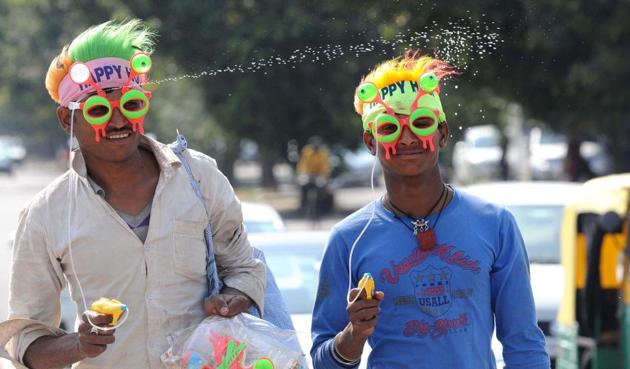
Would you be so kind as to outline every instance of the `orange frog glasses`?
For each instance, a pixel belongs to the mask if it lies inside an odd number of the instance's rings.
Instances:
[[[144,135],[143,121],[149,109],[149,101],[151,97],[151,92],[131,88],[133,82],[136,87],[140,85],[140,77],[148,73],[152,65],[151,57],[145,52],[138,52],[130,58],[131,71],[126,82],[122,87],[122,94],[120,98],[114,101],[107,99],[106,94],[94,81],[87,65],[80,62],[74,63],[70,69],[70,77],[76,84],[88,84],[96,88],[97,94],[89,97],[78,105],[78,109],[82,110],[85,120],[94,128],[96,141],[100,142],[101,136],[105,137],[105,130],[112,117],[113,109],[117,108],[132,124],[133,132],[138,130]]]

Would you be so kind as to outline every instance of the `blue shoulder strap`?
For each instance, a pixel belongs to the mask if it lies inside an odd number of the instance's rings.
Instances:
[[[265,305],[265,314],[264,319],[280,328],[295,330],[290,315],[289,310],[281,294],[274,277],[266,262],[263,252],[261,250],[254,248],[254,257],[262,261],[265,266],[266,274]],[[204,231],[207,248],[207,272],[210,295],[218,294],[222,287],[222,282],[218,276],[214,254],[212,239],[211,225],[209,223]],[[193,175],[189,164],[183,153],[187,148],[187,142],[184,136],[178,133],[176,141],[168,145],[177,156],[178,156],[188,175],[190,183],[196,195],[203,205],[210,220],[210,215],[207,211],[199,185]],[[253,315],[261,315],[255,306],[251,306],[250,311]]]
[[[209,295],[215,295],[219,293],[222,287],[222,282],[218,275],[212,238],[212,232],[210,220],[204,230],[204,236],[207,248],[207,263],[206,267],[207,273],[209,291]],[[210,219],[210,215],[207,211],[199,185],[193,175],[189,164],[183,153],[187,148],[187,142],[184,136],[178,133],[176,141],[168,145],[179,158],[189,177],[189,181],[197,197],[202,203],[209,221]]]

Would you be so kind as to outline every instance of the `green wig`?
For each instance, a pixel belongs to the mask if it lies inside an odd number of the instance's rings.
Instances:
[[[137,51],[143,51],[151,54],[153,50],[155,33],[137,19],[119,23],[112,21],[106,22],[88,29],[75,38],[70,45],[68,51],[69,57],[75,61],[86,62],[95,59],[105,57],[115,57],[127,60]]]
[[[54,101],[59,102],[58,89],[62,80],[68,72],[71,65],[75,62],[87,62],[95,59],[107,57],[115,57],[127,60],[131,58],[135,52],[142,51],[151,54],[155,45],[156,33],[138,19],[119,22],[110,21],[91,27],[75,38],[69,45],[65,46],[60,54],[52,61],[46,76],[46,88]]]

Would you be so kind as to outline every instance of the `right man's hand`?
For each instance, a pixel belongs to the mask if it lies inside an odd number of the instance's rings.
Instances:
[[[372,300],[366,300],[366,290],[355,288],[350,291],[349,298],[350,302],[346,307],[350,322],[349,327],[352,337],[365,339],[373,334],[376,325],[378,321],[378,314],[380,311],[380,303],[384,297],[384,293],[380,291],[375,291]],[[359,298],[356,297],[360,293]]]
[[[349,298],[350,302],[346,308],[350,321],[346,327],[335,338],[335,351],[344,359],[351,362],[357,359],[361,356],[367,338],[373,334],[378,320],[378,315],[380,311],[380,304],[384,297],[384,293],[380,291],[375,291],[371,300],[366,300],[366,292],[362,289],[355,288],[350,291]]]
[[[97,313],[93,311],[86,311],[82,317],[82,322],[78,328],[78,333],[73,333],[56,336],[43,336],[38,338],[32,343],[28,347],[24,355],[23,360],[28,368],[37,369],[48,369],[65,368],[88,357],[95,357],[101,355],[106,349],[108,345],[114,342],[114,330],[105,331],[101,329],[94,333],[91,333],[92,327],[88,322],[87,315],[94,324],[105,328],[112,320],[112,316]]]
[[[91,322],[98,326],[105,327],[112,322],[112,316],[98,313],[87,309],[82,316],[82,322],[78,328],[78,338],[77,349],[82,356],[87,357],[95,357],[101,355],[106,349],[108,344],[112,344],[115,340],[114,334],[115,330],[104,330],[98,329],[96,333],[92,333],[92,326],[88,320],[88,315]]]

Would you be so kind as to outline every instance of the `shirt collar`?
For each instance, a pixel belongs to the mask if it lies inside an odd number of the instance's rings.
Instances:
[[[177,168],[181,167],[181,162],[173,151],[166,145],[153,139],[143,135],[140,140],[140,145],[146,148],[153,153],[160,168],[160,172],[167,177],[172,176]],[[104,192],[102,188],[92,181],[87,174],[87,170],[84,158],[81,152],[80,148],[74,150],[71,156],[71,167],[80,177],[87,178],[97,194],[104,196]]]
[[[88,182],[96,194],[103,198],[105,198],[105,192],[103,188],[99,185],[89,176],[85,177],[87,178]]]

